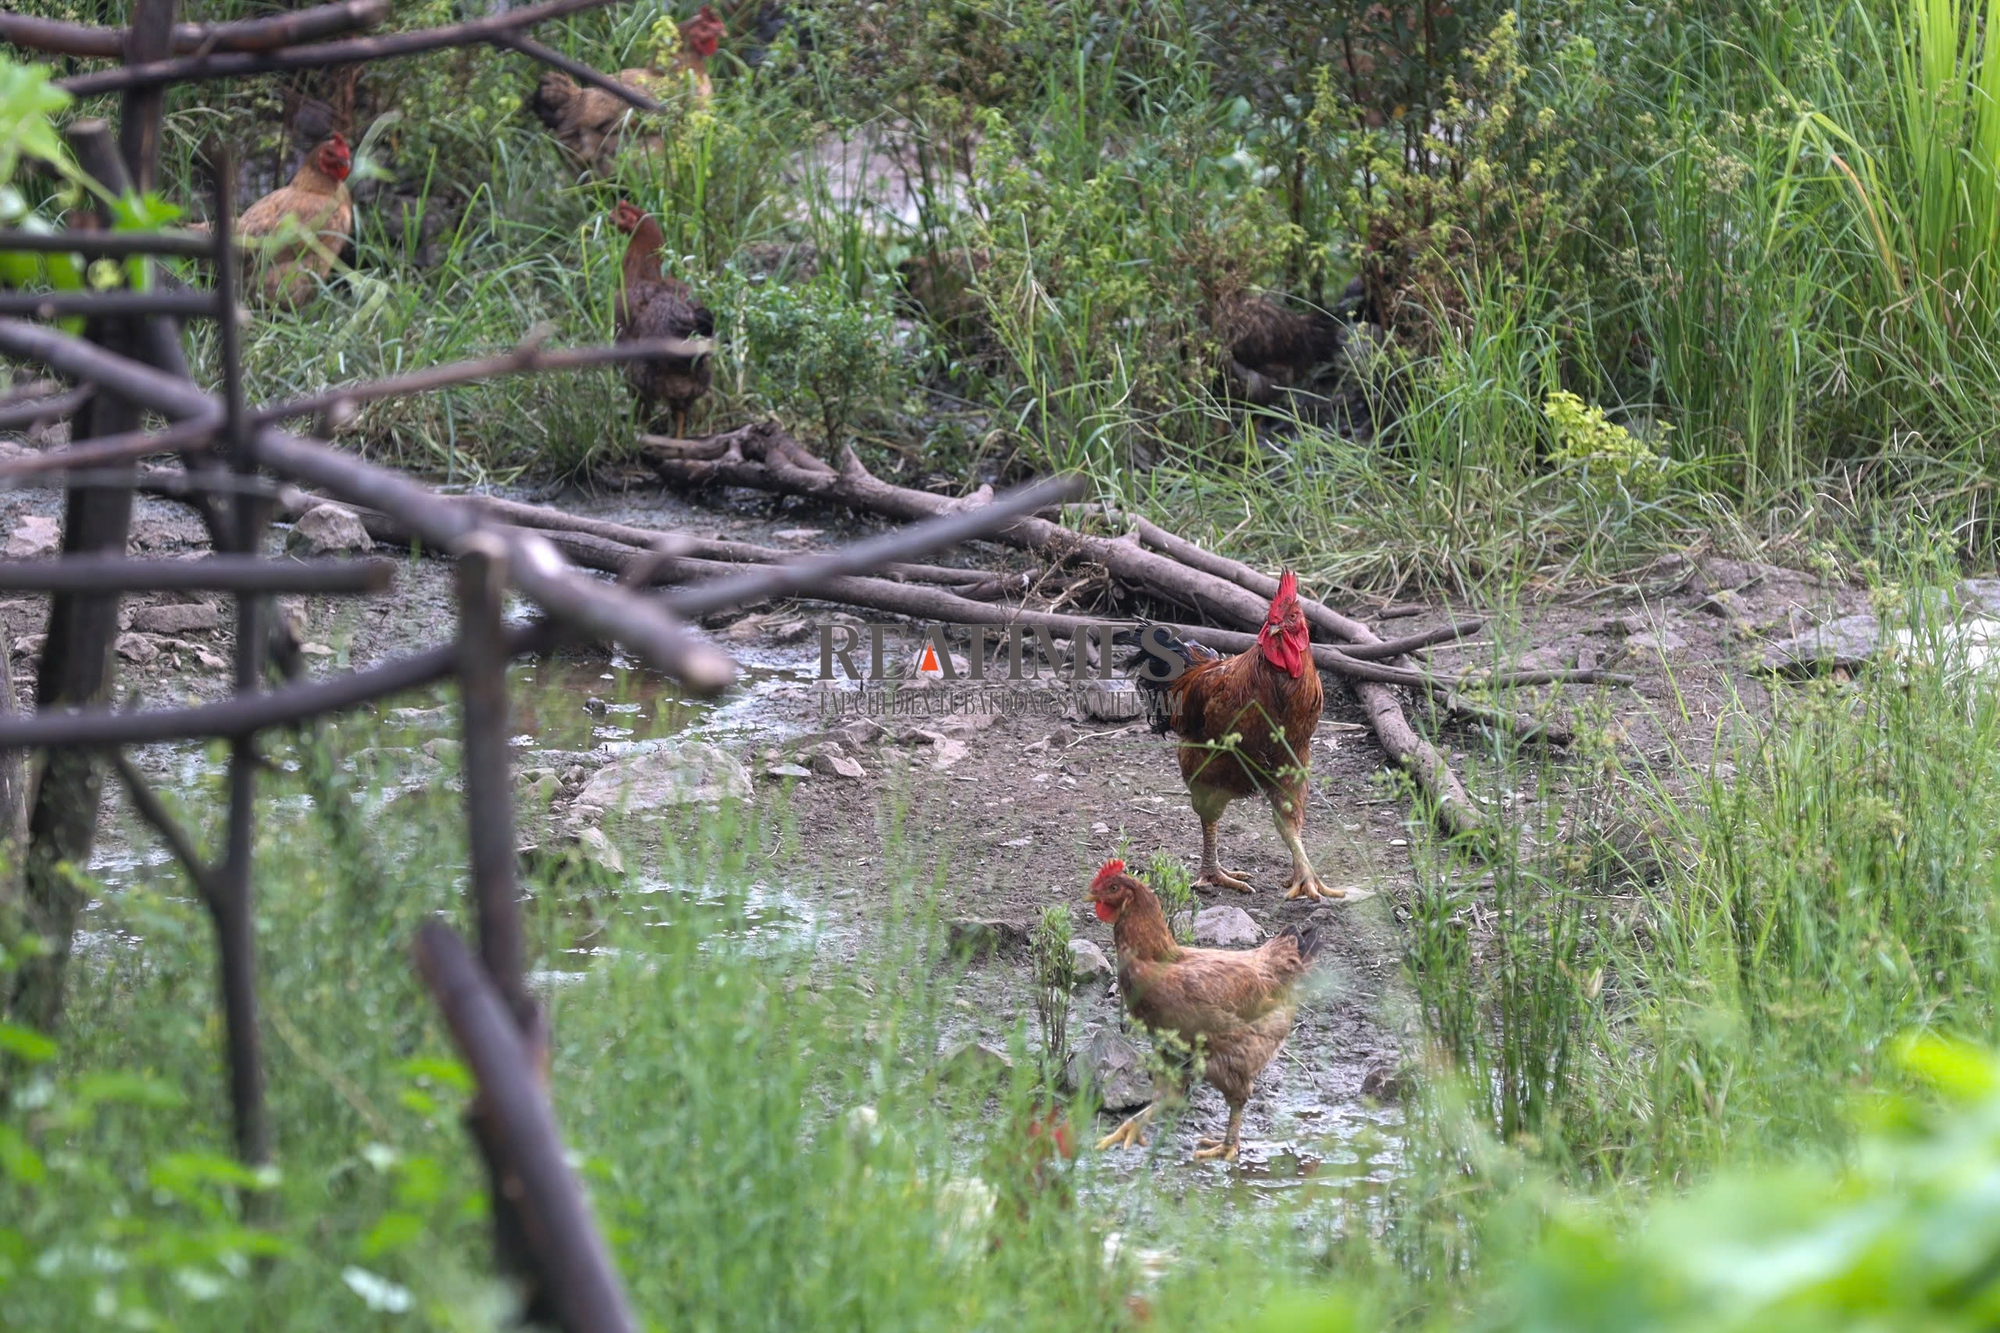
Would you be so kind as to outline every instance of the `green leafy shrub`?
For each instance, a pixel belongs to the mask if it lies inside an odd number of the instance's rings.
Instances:
[[[731,351],[750,399],[796,427],[811,423],[831,455],[847,442],[847,429],[861,411],[884,400],[897,401],[908,388],[908,374],[898,348],[896,325],[889,311],[870,298],[852,296],[837,274],[828,272],[798,286],[752,280],[737,286],[732,308]]]

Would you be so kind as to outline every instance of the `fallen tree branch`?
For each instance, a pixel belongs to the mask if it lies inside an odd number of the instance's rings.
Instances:
[[[78,98],[172,84],[208,82],[270,72],[317,68],[411,55],[445,48],[492,44],[502,35],[563,16],[609,5],[617,0],[549,0],[542,4],[466,22],[410,32],[294,46],[259,52],[229,52],[147,62],[60,79],[54,83]]]
[[[214,418],[200,418],[179,422],[162,431],[152,432],[142,430],[93,439],[58,450],[0,460],[0,481],[132,462],[160,453],[187,453],[208,448],[220,426],[220,413]]]
[[[176,55],[216,52],[259,51],[309,42],[378,23],[390,13],[389,0],[344,0],[335,3],[266,18],[205,24],[183,23],[173,27],[170,50]],[[0,38],[27,49],[83,58],[123,59],[127,29],[71,23],[0,12]]]
[[[89,385],[68,392],[36,397],[26,397],[19,401],[0,405],[0,429],[15,429],[47,418],[67,416],[82,406],[93,395]]]
[[[602,346],[541,351],[538,338],[531,337],[509,353],[432,367],[403,376],[337,387],[313,396],[258,408],[250,415],[253,424],[266,425],[289,419],[341,414],[367,402],[435,390],[506,375],[583,368],[657,357],[686,357],[713,349],[709,341],[666,338],[636,340]]]
[[[636,109],[647,112],[658,112],[665,109],[664,105],[646,94],[587,64],[572,59],[540,43],[515,32],[508,32],[493,39],[494,45],[513,50],[541,63],[563,71],[582,83],[590,85],[621,99]]]

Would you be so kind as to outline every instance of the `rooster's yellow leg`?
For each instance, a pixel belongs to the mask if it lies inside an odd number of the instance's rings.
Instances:
[[[1327,889],[1314,871],[1306,854],[1302,838],[1306,791],[1303,782],[1297,788],[1284,792],[1273,792],[1270,797],[1276,828],[1290,853],[1293,867],[1291,877],[1284,886],[1286,899],[1308,898],[1313,900],[1336,899],[1344,896],[1345,889]]]
[[[1199,1140],[1193,1160],[1236,1160],[1239,1150],[1240,1125],[1242,1109],[1232,1107],[1224,1137],[1220,1140],[1205,1138]]]
[[[1230,800],[1229,795],[1204,787],[1190,787],[1191,802],[1201,823],[1203,844],[1200,875],[1194,882],[1195,887],[1225,888],[1244,893],[1255,892],[1246,876],[1221,868],[1218,855],[1218,833],[1219,821]]]
[[[1155,1101],[1127,1119],[1097,1143],[1096,1147],[1100,1152],[1115,1146],[1141,1148],[1145,1147],[1144,1130],[1159,1106],[1159,1102]]]

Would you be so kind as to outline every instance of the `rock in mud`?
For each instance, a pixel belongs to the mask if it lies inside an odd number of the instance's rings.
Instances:
[[[36,515],[23,515],[17,520],[4,548],[4,558],[20,560],[39,558],[55,554],[60,546],[60,522],[55,518]]]
[[[943,1082],[969,1079],[992,1078],[1012,1068],[1014,1063],[1006,1053],[990,1045],[967,1041],[942,1054],[939,1065],[939,1077]]]
[[[835,748],[828,748],[813,756],[813,771],[823,775],[852,779],[862,779],[866,777],[866,771],[858,761],[843,755]]]
[[[1155,1095],[1153,1083],[1146,1070],[1143,1054],[1135,1044],[1113,1029],[1099,1027],[1072,1053],[1067,1072],[1067,1081],[1072,1088],[1080,1088],[1087,1084],[1095,1091],[1104,1109],[1113,1112],[1132,1110],[1151,1102]]]
[[[1100,721],[1123,722],[1138,718],[1144,713],[1144,705],[1137,687],[1128,680],[1096,680],[1085,683],[1079,692],[1083,712],[1089,717]]]
[[[328,502],[306,512],[297,522],[287,541],[287,550],[312,556],[324,556],[353,551],[366,552],[374,550],[374,543],[358,515],[352,510]]]
[[[764,771],[766,779],[777,780],[786,778],[801,779],[811,778],[812,774],[810,769],[794,763],[779,763],[768,766]]]
[[[178,635],[196,631],[207,631],[219,628],[221,621],[219,608],[213,603],[201,602],[140,607],[133,612],[132,629],[157,634]]]
[[[734,756],[709,742],[683,742],[624,754],[593,773],[576,798],[575,820],[588,825],[610,816],[639,814],[679,806],[749,798],[752,784],[745,768]]]
[[[1236,906],[1219,905],[1204,909],[1195,918],[1194,932],[1196,944],[1208,947],[1252,947],[1264,940],[1264,931],[1247,912]]]
[[[881,742],[890,734],[880,723],[868,718],[857,718],[827,733],[828,739],[856,748],[860,748]]]
[[[145,635],[134,633],[124,633],[117,639],[115,649],[118,655],[137,664],[147,664],[158,658],[161,651],[157,641]]]
[[[1687,640],[1677,632],[1663,627],[1630,636],[1629,643],[1634,649],[1664,652],[1678,650],[1687,647]]]
[[[587,827],[578,834],[578,849],[584,861],[614,874],[624,874],[624,865],[621,854],[601,828]]]
[[[1091,940],[1073,938],[1069,944],[1078,989],[1092,986],[1108,984],[1115,971],[1113,965],[1101,949]]]
[[[1794,674],[1806,674],[1837,669],[1856,669],[1871,659],[1879,649],[1882,632],[1878,618],[1871,613],[1856,613],[1768,645],[1762,658],[1765,669]]]
[[[948,923],[948,945],[955,952],[961,952],[974,957],[990,953],[1012,953],[1026,950],[1028,942],[1028,928],[1023,922],[1004,919],[957,918]]]

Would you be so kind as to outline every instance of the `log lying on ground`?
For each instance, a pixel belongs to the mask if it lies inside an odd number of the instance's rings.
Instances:
[[[643,442],[646,459],[665,480],[684,485],[723,484],[813,497],[904,520],[923,519],[984,504],[991,488],[957,499],[896,486],[872,476],[850,449],[837,470],[808,455],[779,428],[762,424],[702,441],[675,441],[650,437]],[[1261,625],[1277,581],[1183,541],[1172,554],[1145,548],[1139,535],[1111,538],[1085,534],[1032,515],[999,530],[996,538],[1062,561],[1098,563],[1121,584],[1192,608],[1206,618],[1250,628]],[[1328,645],[1314,645],[1315,661],[1352,679],[1378,740],[1391,759],[1409,771],[1433,802],[1442,825],[1454,835],[1479,828],[1480,817],[1441,754],[1411,728],[1400,702],[1387,688],[1392,682],[1430,690],[1431,678],[1404,668],[1387,668],[1394,676],[1385,680],[1376,665],[1353,658]],[[1317,603],[1307,604],[1308,620],[1345,642],[1379,648],[1382,641],[1367,626]],[[1584,683],[1607,678],[1597,673],[1544,673],[1551,681]]]

